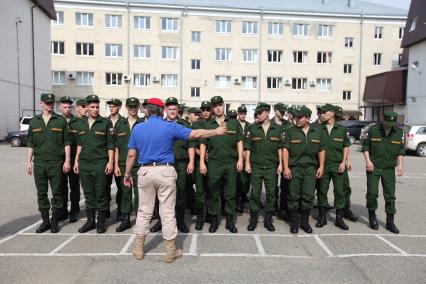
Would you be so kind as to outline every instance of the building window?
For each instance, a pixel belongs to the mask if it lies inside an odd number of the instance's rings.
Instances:
[[[150,30],[151,28],[151,19],[150,17],[140,16],[134,16],[134,27],[135,29]]]
[[[191,34],[191,42],[196,43],[200,43],[201,41],[201,32],[197,31],[192,31]]]
[[[284,26],[283,23],[269,22],[268,25],[268,35],[275,36],[279,36],[283,35],[283,30]]]
[[[163,46],[162,49],[162,59],[171,60],[176,60],[177,58],[178,48],[176,47],[169,47]]]
[[[231,61],[232,59],[231,53],[231,49],[225,48],[216,48],[216,56],[215,54],[216,61]]]
[[[299,90],[305,90],[307,87],[307,78],[292,78],[292,89]]]
[[[122,85],[122,73],[106,73],[106,85]]]
[[[198,87],[191,87],[191,97],[200,97],[200,89],[202,88]]]
[[[93,14],[91,13],[77,13],[75,14],[76,18],[76,25],[84,27],[92,27],[93,25]]]
[[[77,72],[76,75],[76,84],[79,85],[94,85],[94,72]]]
[[[52,20],[51,23],[54,25],[63,25],[64,23],[64,12],[60,11],[56,11],[56,20]]]
[[[149,45],[134,45],[134,57],[140,59],[147,59],[151,57],[151,46]]]
[[[305,51],[293,51],[293,55],[294,63],[307,63],[307,52]]]
[[[105,14],[105,27],[108,28],[121,28],[122,26],[122,16],[120,15],[111,15],[107,14],[106,16]]]
[[[231,33],[231,20],[217,20],[216,23],[216,32],[219,33]]]
[[[231,76],[215,76],[215,87],[218,88],[229,88],[230,86]]]
[[[257,62],[258,58],[258,51],[255,49],[243,49],[242,52],[242,62],[249,62],[254,63],[252,62]]]
[[[139,73],[135,73],[134,76],[134,84],[135,86],[146,87],[150,86],[150,74]]]
[[[281,89],[282,87],[282,78],[280,77],[267,77],[267,88],[270,89]]]
[[[373,65],[378,66],[382,65],[381,64],[382,54],[380,53],[374,53],[373,61]]]
[[[120,44],[106,44],[105,47],[105,56],[108,57],[121,57],[123,56],[122,51],[122,45]]]
[[[353,48],[353,44],[354,38],[352,37],[345,37],[345,47],[348,48]]]
[[[174,32],[178,31],[178,19],[174,18],[161,18],[161,30],[164,31]]]
[[[333,27],[332,25],[319,25],[318,36],[321,37],[332,37]]]
[[[245,34],[249,34],[253,35],[257,34],[257,22],[253,22],[243,21],[242,24],[242,33]]]
[[[293,24],[293,36],[308,36],[309,32],[309,25],[307,24],[303,24],[295,23],[297,24]]]
[[[352,64],[344,64],[344,74],[352,74]]]
[[[273,62],[277,63],[281,62],[282,58],[282,55],[283,51],[281,50],[268,50],[268,62]]]
[[[177,74],[161,74],[161,86],[166,87],[176,87],[177,85]]]
[[[327,78],[320,78],[316,80],[316,87],[318,91],[330,91],[331,89],[331,79]]]
[[[403,40],[402,39],[404,35],[405,28],[404,27],[400,27],[399,29],[398,38],[399,40]]]
[[[332,52],[318,52],[317,55],[317,63],[324,64],[331,64],[332,60]]]
[[[65,71],[52,71],[52,85],[65,85]]]
[[[92,43],[76,43],[76,55],[87,56],[93,56],[94,54],[94,44]]]
[[[199,70],[200,68],[200,66],[201,60],[197,59],[191,59],[191,69],[194,70]]]
[[[343,91],[343,100],[351,100],[351,97],[352,91]]]
[[[257,87],[257,77],[251,76],[243,76],[242,79],[242,88],[245,89],[256,89]]]
[[[415,17],[412,19],[412,21],[410,27],[410,32],[415,30],[416,28],[417,19],[419,18]]]
[[[383,27],[379,26],[377,26],[375,27],[374,38],[377,39],[382,39],[383,37]]]
[[[64,55],[64,42],[52,41],[51,46],[51,53],[54,55]]]

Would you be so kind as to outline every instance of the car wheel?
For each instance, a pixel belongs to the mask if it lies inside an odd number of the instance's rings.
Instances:
[[[418,155],[418,156],[425,157],[426,157],[426,143],[421,143],[423,144],[419,144],[417,147],[416,151]]]
[[[12,138],[11,138],[10,142],[13,148],[14,147],[20,147],[22,145],[22,141],[20,137],[14,137]]]
[[[350,142],[352,144],[354,144],[356,141],[355,137],[353,136],[349,136]]]

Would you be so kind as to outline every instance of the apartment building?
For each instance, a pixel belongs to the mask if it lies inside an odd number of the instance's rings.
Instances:
[[[390,70],[398,65],[407,11],[353,0],[249,1],[151,0],[147,1],[91,0],[55,0],[57,19],[51,23],[52,45],[52,73],[53,91],[59,96],[66,95],[76,98],[95,93],[105,102],[112,97],[124,99],[132,95],[139,98],[158,97],[163,99],[174,96],[187,106],[196,106],[215,95],[221,95],[227,103],[227,108],[235,108],[244,103],[249,110],[249,116],[259,100],[272,104],[279,102],[294,105],[305,104],[314,109],[316,105],[328,102],[341,105],[347,114],[357,116],[362,102],[363,89],[366,76]],[[107,112],[107,106],[103,103],[102,110]]]

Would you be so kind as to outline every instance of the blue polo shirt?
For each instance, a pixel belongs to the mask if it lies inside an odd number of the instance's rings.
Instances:
[[[137,124],[133,130],[129,141],[128,148],[135,150],[139,153],[138,163],[143,164],[149,164],[154,162],[161,163],[174,163],[173,145],[178,140],[188,140],[192,130],[174,122],[166,121],[159,117],[155,116],[150,116],[146,122]]]

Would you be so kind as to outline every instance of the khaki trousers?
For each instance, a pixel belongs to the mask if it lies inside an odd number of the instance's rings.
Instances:
[[[173,166],[149,166],[145,167],[141,167],[138,171],[138,181],[139,207],[137,215],[136,224],[134,231],[136,235],[146,236],[149,232],[149,224],[153,214],[155,203],[155,197],[158,196],[159,202],[159,212],[162,223],[162,235],[165,240],[170,240],[175,239],[177,235],[177,231],[175,214],[176,192],[176,184],[177,174]]]

